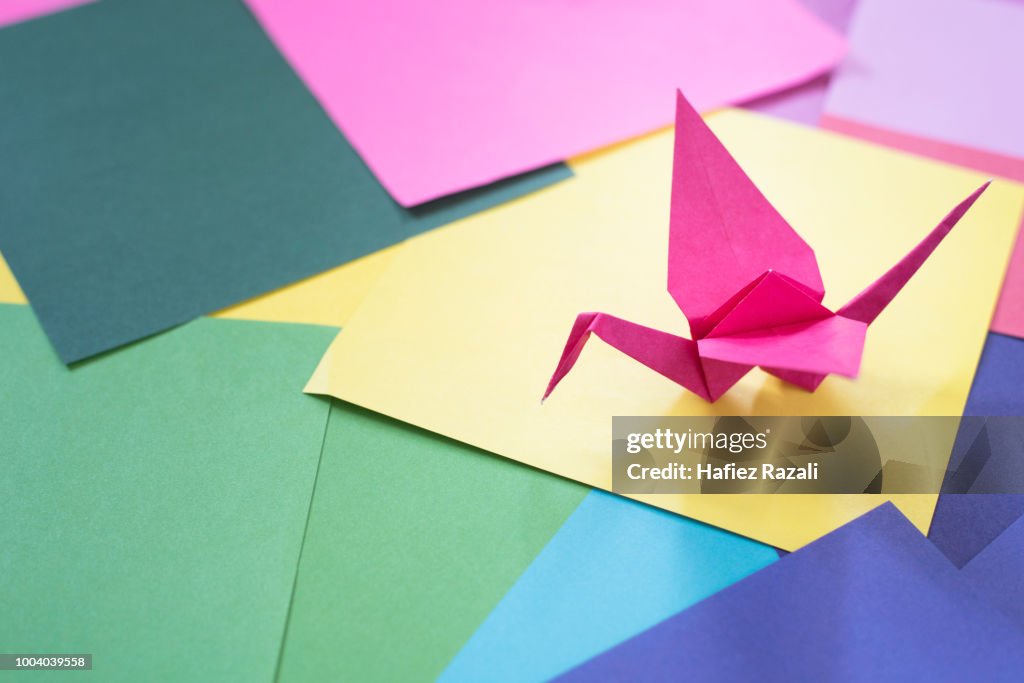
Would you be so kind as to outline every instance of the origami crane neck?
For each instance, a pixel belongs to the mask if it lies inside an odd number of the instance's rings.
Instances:
[[[586,312],[578,315],[567,340],[561,357],[542,399],[546,399],[575,364],[591,334],[595,334],[608,344],[709,401],[709,394],[694,341],[663,332],[602,313]]]
[[[610,345],[708,401],[714,401],[756,366],[787,382],[813,392],[830,373],[853,377],[858,374],[867,328],[888,305],[990,184],[986,182],[950,211],[920,243],[876,281],[835,313],[823,306],[824,288],[813,251],[773,208],[679,92],[677,99],[677,117],[670,225],[668,290],[690,323],[691,340],[602,313],[589,312],[578,315],[543,398],[547,398],[575,364],[590,335],[596,335]]]
[[[634,359],[709,401],[714,401],[745,374],[751,368],[713,360],[703,360],[699,357],[697,342],[602,313],[587,312],[578,315],[565,346],[561,357],[542,399],[546,399],[573,367],[586,343],[592,334]]]

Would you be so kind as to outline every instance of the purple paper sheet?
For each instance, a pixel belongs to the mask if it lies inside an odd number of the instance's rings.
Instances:
[[[1022,629],[1024,629],[1024,519],[1019,519],[1012,525],[962,569],[961,574],[974,590],[983,595]]]
[[[928,536],[957,567],[962,567],[1024,513],[1024,494],[957,494],[943,493],[939,499]],[[977,446],[954,454],[944,490],[949,491],[954,483],[960,486],[957,490],[966,491],[975,484],[979,487],[1009,486],[1019,487],[1024,455],[1018,420],[1007,422],[996,419],[985,421],[987,432]],[[993,334],[989,334],[967,403],[965,414],[972,416],[1024,415],[1024,392],[1020,391],[1020,383],[1024,376],[1024,340]],[[967,423],[964,429],[972,429],[980,425]],[[976,441],[976,435],[971,432],[969,441]]]
[[[965,410],[965,415],[1024,415],[1024,392],[1021,388],[1024,377],[1024,340],[997,334],[989,333]]]
[[[891,504],[886,504],[729,588],[591,660],[558,679],[566,681],[675,680],[727,681],[864,680],[960,680],[1019,681],[1024,667],[1024,634],[1009,618],[976,596],[956,570]]]
[[[942,494],[939,498],[928,537],[947,557],[956,567],[963,567],[1024,514],[1024,495],[1014,494]]]
[[[826,104],[826,115],[905,134],[1019,158],[1024,157],[1024,128],[1019,124],[1024,110],[1024,89],[1021,85],[1020,67],[1024,56],[1024,3],[1007,0],[860,0],[849,30],[849,54],[834,73]]]

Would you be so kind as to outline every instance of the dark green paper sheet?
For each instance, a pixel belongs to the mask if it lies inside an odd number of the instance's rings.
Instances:
[[[0,681],[273,681],[328,415],[328,402],[301,393],[302,384],[337,330],[324,327],[203,319],[68,370],[55,359],[27,306],[0,305],[0,652],[94,654],[93,672],[0,672]]]
[[[107,0],[0,30],[0,248],[62,361],[69,363],[103,352],[352,260],[422,232],[533,191],[572,175],[562,164],[408,210],[396,205],[321,109],[239,0]]]
[[[318,681],[433,681],[586,495],[588,488],[338,401],[332,405],[278,678],[283,683]]]

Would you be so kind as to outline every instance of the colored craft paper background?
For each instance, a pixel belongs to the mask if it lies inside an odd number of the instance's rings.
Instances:
[[[1010,494],[1024,492],[1024,419],[1017,417],[990,417],[982,421],[963,421],[942,488],[942,493],[977,493]]]
[[[994,332],[1010,335],[1020,338],[1024,338],[1024,222],[1021,228],[1007,271],[999,301],[992,321],[991,328]]]
[[[215,313],[211,317],[275,322],[298,323],[343,327],[389,263],[398,247],[391,247],[293,284]],[[26,299],[0,253],[0,303],[27,303]]]
[[[1019,519],[965,566],[961,574],[976,590],[987,597],[992,605],[1000,610],[1020,627],[1024,629],[1024,519]]]
[[[601,491],[592,491],[554,536],[441,675],[439,681],[546,681],[778,559],[774,549],[714,528]]]
[[[280,667],[280,682],[433,680],[587,494],[586,488],[348,405],[336,403],[332,406]]]
[[[94,654],[94,671],[72,674],[74,678],[100,681],[191,680],[273,681],[327,417],[327,402],[301,394],[298,380],[331,339],[332,328],[204,319],[69,371],[54,358],[28,306],[0,305],[0,449],[4,469],[0,482],[0,604],[0,641],[9,652]],[[7,671],[12,680],[67,680],[68,672],[36,672],[30,675]]]
[[[689,679],[705,681],[767,680],[964,680],[1015,681],[1024,665],[1024,632],[976,595],[957,570],[892,507],[887,505],[844,527],[560,677],[560,681],[674,680],[683,671]]]
[[[835,72],[826,105],[826,114],[901,132],[1020,158],[1024,163],[1024,134],[1018,122],[1024,113],[1024,92],[1012,85],[1019,82],[1019,65],[1024,59],[1024,47],[1018,37],[1024,32],[1024,4],[999,0],[860,0],[849,31],[850,53]]]
[[[945,494],[940,494],[928,537],[949,559],[956,567],[962,567],[973,558],[1024,514],[1024,494]],[[1020,458],[1020,450],[1013,455]]]
[[[24,296],[13,275],[10,271],[1,253],[0,256],[0,303],[26,303]]]
[[[650,0],[640,7],[611,0],[593,0],[585,4],[531,0],[509,3],[482,3],[471,0],[352,0],[341,4],[328,0],[246,0],[269,34],[399,204],[413,205],[580,154],[670,124],[673,112],[670,95],[679,86],[701,111],[745,100],[807,80],[835,65],[844,51],[843,40],[793,0]],[[366,64],[373,64],[374,78],[366,78]]]
[[[927,537],[958,567],[962,567],[997,537],[1010,525],[1024,514],[1024,494],[959,494],[941,493]],[[1024,376],[1024,341],[989,333],[964,413],[970,416],[1006,415],[1011,416],[1024,415],[1024,394],[1019,389],[1020,378]],[[1017,446],[990,451],[988,461],[978,472],[986,473],[989,479],[1006,477],[1014,472],[1014,465],[1024,459],[1024,444],[1018,439]],[[1019,483],[1019,479],[1008,482],[1011,488]],[[998,429],[998,421],[992,425]]]
[[[0,0],[0,27],[12,24],[84,4],[90,0]]]
[[[547,680],[565,669],[558,661],[570,660],[573,652],[586,652],[574,665],[652,625],[668,611],[679,611],[696,599],[687,600],[689,590],[695,587],[683,579],[698,583],[726,579],[713,570],[682,571],[672,564],[708,553],[713,557],[707,566],[718,566],[714,560],[728,536],[705,538],[700,530],[709,528],[676,516],[651,510],[596,491],[575,511],[444,672],[442,679],[464,680],[516,674],[517,680]],[[978,559],[964,575],[980,592],[996,597],[1020,585],[1014,557],[1021,555],[1022,542],[1000,534],[1024,514],[1024,495],[959,495],[940,495],[928,538],[959,568],[980,554],[993,559]],[[975,397],[990,391],[993,383],[1012,385],[1024,370],[1024,342],[990,334],[968,401],[967,414],[972,415]],[[1011,415],[1024,414],[1024,396],[1017,392],[1000,397],[999,412]],[[1022,446],[990,454],[995,461],[1021,460]],[[655,563],[663,550],[673,557],[665,567]],[[993,353],[993,347],[1009,344],[1011,352]],[[760,555],[750,549],[738,556],[749,560]],[[1012,599],[992,600],[1007,606],[1017,604]],[[997,476],[1006,477],[1008,467],[997,467]],[[651,540],[652,533],[665,533],[666,539]],[[641,628],[630,628],[629,617],[633,617]],[[686,540],[698,540],[704,543],[688,545]],[[619,635],[601,638],[608,631]],[[984,550],[996,538],[991,550]]]
[[[426,230],[532,191],[570,174],[560,165],[459,197],[450,197],[412,211],[398,207],[335,128],[241,3],[230,0],[108,0],[0,31],[0,101],[19,102],[0,113],[0,248],[62,360],[71,363],[334,267]]]
[[[896,131],[830,115],[826,111],[821,118],[821,124],[823,128],[878,144],[976,170],[991,175],[996,175],[1020,182],[1024,182],[1024,160],[1017,157],[941,141],[931,138]]]
[[[378,279],[385,270],[399,247],[395,246],[374,253],[281,289],[220,311],[215,317],[315,324],[343,327]]]
[[[806,125],[817,126],[822,115],[831,75],[830,71],[797,86],[763,96],[743,105],[745,109]],[[857,0],[799,0],[801,4],[840,35],[846,34]]]
[[[1019,66],[1024,60],[1024,3],[995,0],[861,0],[850,29],[850,52],[833,76],[822,123],[824,127],[886,145],[1024,182],[1024,130],[1019,123],[1024,115],[1024,91],[1019,86]],[[992,330],[1024,338],[1024,242],[1015,251],[992,326]],[[955,35],[955,49],[949,42]]]
[[[672,138],[667,131],[572,163],[577,176],[530,199],[408,241],[320,364],[306,390],[330,394],[540,468],[602,488],[609,488],[612,415],[723,414],[958,415],[963,409],[1017,223],[1022,197],[1021,187],[997,181],[869,331],[860,377],[855,381],[831,377],[813,394],[785,385],[761,372],[753,372],[713,406],[602,344],[589,345],[572,374],[542,407],[539,399],[577,312],[598,309],[656,328],[682,333],[687,323],[664,289]],[[895,262],[981,181],[972,173],[742,111],[728,111],[709,118],[712,127],[783,214],[816,250],[830,306],[846,302]],[[657,496],[642,500],[785,549],[797,548],[880,503],[878,496]],[[927,530],[935,496],[901,496],[898,504],[920,529]]]
[[[833,77],[822,123],[825,127],[899,148],[1018,180],[1024,182],[1024,133],[1018,123],[1024,113],[1024,93],[1019,86],[1019,65],[1024,58],[1024,49],[1019,38],[1024,29],[1024,4],[999,0],[861,0],[849,30],[850,52]]]
[[[1021,379],[1024,375],[1024,340],[1013,338],[998,334],[989,334],[979,363],[975,380],[972,387],[964,414],[976,416],[999,415],[1007,416],[1024,415],[1024,395],[1021,391]]]

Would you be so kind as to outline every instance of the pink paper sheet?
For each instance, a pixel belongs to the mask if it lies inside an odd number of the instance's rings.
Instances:
[[[0,0],[0,27],[16,23],[83,4],[91,0]]]
[[[1010,261],[1007,273],[991,326],[992,331],[1013,336],[1024,338],[1024,222],[1022,222],[1021,229],[1015,248]]]
[[[674,90],[681,86],[701,111],[750,99],[807,80],[835,65],[844,51],[844,40],[793,0],[648,0],[642,4],[611,0],[517,0],[513,2],[394,0],[246,0],[265,29],[394,198],[406,207],[554,162],[668,125],[672,120]]]

